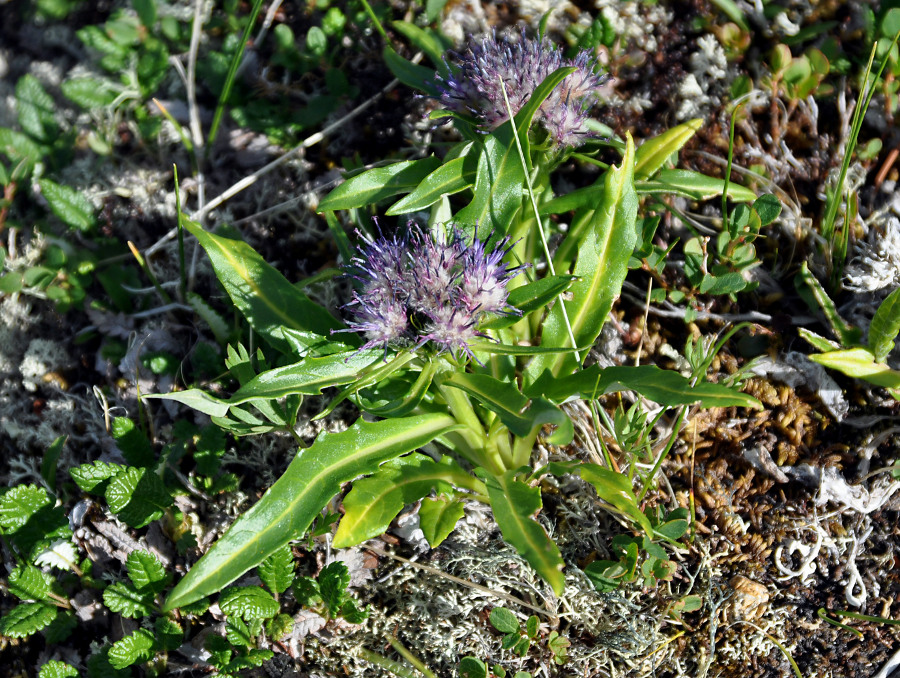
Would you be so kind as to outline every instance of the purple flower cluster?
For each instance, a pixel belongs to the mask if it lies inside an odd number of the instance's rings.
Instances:
[[[581,51],[575,59],[566,59],[559,48],[542,41],[528,39],[523,33],[520,41],[513,45],[497,41],[495,36],[484,39],[460,57],[457,71],[446,78],[438,77],[438,85],[441,90],[440,100],[446,109],[468,115],[474,115],[485,128],[494,129],[509,118],[499,80],[503,81],[512,111],[516,113],[524,106],[538,86],[558,68],[572,66],[578,69],[565,78],[541,105],[534,120],[543,126],[558,146],[577,146],[589,132],[586,124],[587,110],[593,103],[599,88],[607,79],[607,75],[595,73],[596,62],[587,50]]]
[[[447,237],[436,239],[420,226],[411,221],[404,236],[380,236],[374,240],[367,239],[350,262],[349,272],[361,285],[347,305],[355,319],[348,323],[350,328],[364,333],[368,341],[363,348],[378,346],[422,346],[429,341],[441,351],[472,356],[471,343],[477,336],[486,336],[477,330],[478,324],[484,314],[516,312],[507,303],[506,283],[523,267],[509,268],[503,259],[509,250],[509,238],[503,238],[491,252],[476,237],[468,243],[457,230],[452,230]]]

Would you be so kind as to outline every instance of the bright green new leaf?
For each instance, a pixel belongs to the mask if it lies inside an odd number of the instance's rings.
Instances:
[[[96,223],[94,207],[84,194],[68,186],[58,184],[48,179],[43,179],[38,182],[42,194],[49,204],[54,214],[66,224],[81,231],[87,231],[93,228]]]
[[[50,504],[51,502],[46,490],[35,485],[18,485],[8,491],[0,497],[0,528],[5,533],[14,532],[23,526],[40,509]]]
[[[349,178],[325,197],[318,207],[319,212],[343,210],[364,207],[398,194],[412,191],[431,173],[440,166],[440,160],[432,155],[421,160],[396,162],[389,165],[366,170]]]
[[[619,168],[611,167],[601,179],[604,189],[599,201],[594,208],[589,229],[579,245],[578,257],[572,273],[580,278],[570,287],[571,301],[561,301],[552,308],[543,324],[541,346],[546,347],[574,347],[570,338],[570,327],[575,347],[591,346],[599,335],[615,300],[619,296],[627,271],[628,262],[637,242],[637,197],[633,184],[634,146],[632,139],[628,135],[625,155]],[[536,356],[526,368],[525,383],[532,383],[545,371],[555,376],[569,374],[577,368],[578,362],[572,354]],[[580,354],[582,361],[586,356],[586,351]]]
[[[578,373],[559,379],[544,378],[526,390],[526,394],[541,394],[553,401],[560,402],[573,395],[590,400],[605,394],[627,390],[634,390],[649,399],[666,406],[688,405],[700,402],[703,407],[746,407],[762,409],[761,403],[751,396],[724,385],[702,382],[692,386],[689,379],[672,370],[664,370],[654,365],[601,367],[594,365]]]
[[[8,580],[8,591],[22,600],[30,600],[39,601],[48,599],[51,592],[54,581],[50,576],[32,565],[21,565],[10,574]]]
[[[703,124],[703,119],[693,119],[669,129],[656,137],[647,140],[635,151],[635,158],[634,175],[636,180],[647,179],[660,170],[668,159],[674,155],[690,140]]]
[[[680,169],[662,169],[653,180],[645,179],[636,182],[637,193],[671,193],[684,196],[699,201],[721,196],[725,189],[724,180],[711,177],[690,170]],[[753,202],[757,197],[754,192],[730,181],[728,187],[728,195],[732,200],[740,202]]]
[[[24,603],[15,607],[6,615],[0,619],[0,633],[11,638],[24,638],[37,632],[49,625],[56,618],[59,609],[56,605],[42,602]]]
[[[290,586],[294,579],[294,563],[292,551],[289,545],[285,544],[262,562],[257,569],[260,578],[270,591],[279,594],[285,591]]]
[[[102,591],[104,603],[112,612],[130,618],[138,618],[149,616],[154,608],[153,593],[149,591],[145,592],[137,591],[132,587],[121,582],[115,582]]]
[[[883,362],[894,347],[897,336],[900,331],[900,288],[897,288],[881,303],[874,316],[869,328],[868,344],[876,362]]]
[[[448,415],[430,414],[369,423],[360,419],[347,430],[339,433],[321,433],[311,447],[300,451],[283,475],[253,508],[237,519],[221,539],[195,564],[186,577],[177,584],[166,602],[166,611],[190,603],[221,589],[241,575],[267,558],[285,543],[302,535],[320,511],[340,489],[341,484],[373,472],[384,462],[414,450],[457,427],[455,420]]]
[[[91,77],[79,77],[64,81],[61,85],[62,93],[71,101],[88,110],[102,108],[110,106],[116,98],[116,93],[111,84],[107,81]]]
[[[258,586],[241,586],[239,587],[229,587],[223,591],[219,599],[219,606],[226,615],[238,617],[246,621],[272,618],[281,608],[271,595]]]
[[[79,674],[75,668],[64,662],[56,660],[50,660],[43,664],[40,669],[38,674],[38,678],[78,678]]]
[[[341,323],[286,280],[277,270],[265,262],[260,255],[244,242],[215,235],[206,231],[198,225],[185,219],[182,223],[189,232],[196,237],[209,256],[215,273],[236,306],[257,333],[263,336],[282,352],[289,353],[291,349],[290,343],[285,340],[281,328],[286,327],[303,331],[310,331],[323,336],[328,336],[331,330],[342,328]]]
[[[387,216],[401,215],[426,209],[445,196],[452,195],[460,192],[472,186],[474,181],[474,172],[469,171],[468,165],[473,163],[466,154],[446,162],[422,180],[413,191],[390,207],[386,212]]]
[[[458,499],[449,498],[445,495],[440,495],[434,498],[426,498],[422,500],[419,512],[420,526],[426,539],[431,547],[435,548],[443,542],[452,532],[459,521],[464,515],[465,511],[463,502]]]
[[[15,163],[22,161],[26,161],[29,165],[33,165],[41,161],[44,155],[44,149],[38,144],[26,135],[12,129],[0,127],[0,153],[4,154]]]
[[[876,361],[872,352],[864,348],[854,348],[809,355],[810,359],[824,366],[855,378],[860,378],[873,384],[889,389],[900,389],[900,371],[893,370],[886,365]]]
[[[146,629],[141,628],[113,644],[108,651],[109,664],[116,669],[123,669],[132,665],[149,661],[156,654],[156,643],[153,633]]]
[[[483,147],[478,157],[473,199],[469,205],[455,215],[455,223],[476,227],[482,237],[492,232],[501,235],[507,233],[513,216],[521,206],[525,179],[525,170],[520,161],[514,135],[518,136],[527,162],[530,157],[528,131],[539,107],[562,80],[576,70],[573,66],[556,70],[537,87],[526,105],[516,114],[513,122],[507,121],[496,129],[483,140]]]
[[[403,507],[424,497],[434,490],[439,493],[452,491],[453,486],[462,487],[484,492],[482,484],[465,472],[450,457],[444,457],[439,463],[422,454],[413,454],[384,463],[372,476],[356,481],[343,502],[345,514],[340,523],[334,539],[334,547],[339,548],[349,547],[384,533]]]
[[[146,591],[157,593],[165,587],[167,579],[167,573],[163,565],[155,555],[148,551],[136,549],[129,554],[127,561],[128,576],[138,591]]]
[[[158,475],[152,471],[144,468],[127,467],[124,471],[115,476],[106,488],[105,495],[110,510],[131,527],[140,528],[161,517],[166,509],[171,507],[172,499]]]
[[[73,479],[81,490],[87,492],[99,492],[98,488],[104,483],[124,470],[125,466],[98,460],[92,463],[85,464],[72,468],[69,472]]]
[[[506,542],[513,546],[551,587],[557,595],[561,595],[564,587],[564,577],[562,571],[564,564],[558,548],[541,526],[533,517],[542,507],[540,489],[515,478],[519,470],[511,470],[501,475],[495,476],[481,470],[480,474],[485,483],[494,517]]]

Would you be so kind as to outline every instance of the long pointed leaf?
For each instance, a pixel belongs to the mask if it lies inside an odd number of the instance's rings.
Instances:
[[[894,346],[897,336],[900,331],[900,287],[891,293],[881,304],[875,314],[869,328],[868,342],[876,362],[883,362]]]
[[[542,507],[540,489],[515,478],[517,471],[512,470],[498,476],[482,473],[495,519],[505,540],[514,547],[550,586],[557,595],[561,595],[564,587],[564,577],[562,570],[564,563],[558,548],[542,527],[533,517]]]
[[[421,160],[396,162],[386,166],[369,169],[349,178],[345,182],[334,189],[318,206],[318,212],[343,210],[362,207],[376,203],[391,196],[414,190],[424,178],[440,166],[440,160],[432,155]]]
[[[545,347],[572,347],[563,309],[564,303],[576,347],[593,345],[606,320],[613,303],[620,293],[627,271],[627,264],[637,241],[636,217],[637,213],[637,199],[633,182],[634,144],[629,134],[627,138],[626,152],[620,167],[611,167],[606,173],[602,198],[597,205],[590,229],[581,243],[573,272],[579,279],[569,288],[573,298],[571,302],[559,302],[549,313],[543,325],[541,345]],[[577,362],[572,354],[552,356],[536,356],[526,368],[526,384],[535,381],[545,370],[554,375],[566,374],[577,368]]]
[[[653,138],[647,140],[636,150],[634,174],[636,179],[644,179],[648,178],[658,171],[671,156],[676,153],[690,140],[703,124],[703,119],[693,119],[674,127]]]
[[[399,215],[426,209],[445,196],[460,192],[473,185],[475,173],[467,171],[467,164],[471,164],[467,156],[461,156],[446,162],[420,182],[418,186],[409,194],[390,207],[385,214],[389,216]]]
[[[900,371],[893,370],[888,366],[875,361],[873,354],[865,348],[854,348],[809,355],[810,360],[829,368],[837,370],[848,376],[862,379],[876,385],[889,389],[900,389]]]
[[[672,370],[664,370],[654,365],[599,367],[594,365],[571,376],[555,379],[547,376],[525,391],[529,395],[543,395],[553,401],[560,402],[576,394],[587,400],[606,394],[626,390],[634,390],[649,399],[666,406],[690,405],[698,402],[704,407],[728,407],[735,406],[762,409],[761,403],[751,396],[724,385],[702,382],[692,386],[689,379]]]
[[[209,257],[216,275],[239,310],[257,333],[266,338],[273,346],[286,353],[291,352],[291,344],[284,339],[281,327],[312,332],[327,337],[333,329],[340,329],[343,325],[329,313],[292,285],[274,268],[264,261],[262,257],[246,243],[211,234],[198,225],[185,219],[182,223],[187,230],[197,238]]]
[[[360,419],[345,432],[320,434],[312,446],[299,452],[286,471],[253,508],[237,519],[224,535],[192,568],[173,590],[165,604],[166,611],[188,604],[222,589],[251,568],[256,566],[289,541],[302,535],[319,512],[340,489],[341,484],[362,475],[374,472],[383,462],[414,450],[457,427],[455,420],[448,415],[431,414],[369,423]]]

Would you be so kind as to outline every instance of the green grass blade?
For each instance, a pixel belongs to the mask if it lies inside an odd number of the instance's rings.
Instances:
[[[254,0],[249,19],[236,50],[232,57],[223,87],[218,100],[210,130],[206,148],[212,148],[224,113],[225,106],[229,97],[240,66],[247,43],[263,4],[263,0]]]
[[[454,429],[457,425],[452,417],[440,413],[368,423],[360,419],[348,430],[338,433],[322,433],[309,449],[301,450],[285,472],[256,505],[238,519],[176,586],[165,603],[166,611],[185,605],[217,592],[260,563],[288,541],[302,536],[318,513],[340,489],[342,483],[349,482],[360,475],[374,472],[381,463],[411,451]]]

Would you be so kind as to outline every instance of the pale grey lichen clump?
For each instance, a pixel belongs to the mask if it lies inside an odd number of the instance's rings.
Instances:
[[[706,33],[697,40],[698,50],[690,56],[690,69],[679,88],[679,94],[682,100],[676,114],[677,120],[685,120],[703,115],[710,104],[714,102],[715,87],[726,80],[728,64],[725,53],[715,36]]]
[[[859,292],[873,292],[883,290],[889,292],[900,285],[900,219],[892,217],[881,227],[872,228],[866,238],[858,243],[855,253],[846,270],[844,284],[847,289]]]

